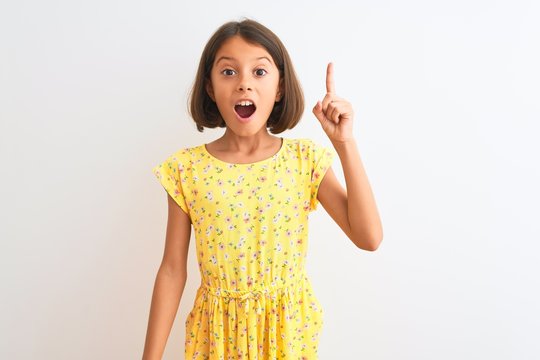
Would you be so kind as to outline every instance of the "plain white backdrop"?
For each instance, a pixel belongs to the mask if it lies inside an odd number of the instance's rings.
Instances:
[[[337,1],[207,2],[102,0],[98,1],[8,1],[0,5],[0,81],[1,245],[0,256],[2,317],[0,359],[136,359],[141,358],[155,276],[163,254],[167,211],[166,194],[150,170],[178,148],[211,142],[224,130],[197,131],[186,110],[186,100],[204,44],[221,23],[247,16],[264,23],[282,39],[289,51],[306,94],[306,113],[296,128],[279,136],[308,138],[332,146],[310,109],[324,96],[326,62],[334,61],[337,94],[351,101],[356,113],[354,128],[361,156],[377,201],[384,228],[384,241],[375,253],[358,250],[320,206],[311,216],[308,273],[326,314],[320,346],[320,359],[420,360],[443,359],[540,359],[540,279],[539,170],[540,98],[540,5],[534,1],[461,0],[453,1]],[[200,279],[193,242],[190,247],[189,278],[163,359],[183,359],[184,320],[191,307]],[[345,187],[338,157],[332,166]]]

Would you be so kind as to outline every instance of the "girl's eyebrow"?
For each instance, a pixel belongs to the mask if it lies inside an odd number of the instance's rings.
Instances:
[[[233,62],[237,62],[238,61],[234,58],[232,57],[222,56],[215,62],[216,66],[221,60],[228,60]],[[260,60],[265,59],[270,63],[272,63],[268,57],[264,56],[260,57],[258,57],[253,60]]]

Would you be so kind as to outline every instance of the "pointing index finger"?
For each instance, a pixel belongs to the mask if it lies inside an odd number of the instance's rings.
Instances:
[[[335,93],[335,89],[333,73],[333,64],[334,63],[330,62],[327,67],[326,80],[326,85],[327,93]]]

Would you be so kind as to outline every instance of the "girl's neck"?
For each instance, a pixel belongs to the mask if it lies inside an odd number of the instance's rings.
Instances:
[[[225,135],[212,142],[205,145],[206,151],[216,158],[226,162],[235,163],[251,163],[272,157],[282,148],[282,138],[271,135],[267,133],[266,136],[256,136],[244,137],[234,135],[231,137]]]
[[[240,136],[231,132],[226,131],[222,137],[212,142],[217,150],[227,152],[239,154],[256,154],[262,152],[281,146],[281,138],[270,134],[267,131],[261,132],[251,136]]]

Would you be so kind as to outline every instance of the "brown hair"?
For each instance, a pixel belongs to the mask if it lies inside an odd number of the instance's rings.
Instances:
[[[233,21],[226,23],[216,30],[205,46],[199,64],[194,84],[189,96],[189,112],[196,124],[198,132],[203,132],[204,128],[227,127],[215,103],[209,96],[206,90],[206,85],[209,80],[216,54],[219,49],[226,40],[237,35],[250,43],[259,45],[265,48],[271,56],[279,71],[282,97],[275,104],[266,125],[274,135],[293,128],[299,122],[304,110],[304,95],[294,70],[289,54],[281,41],[273,32],[261,24],[251,19],[246,19],[239,22]]]

